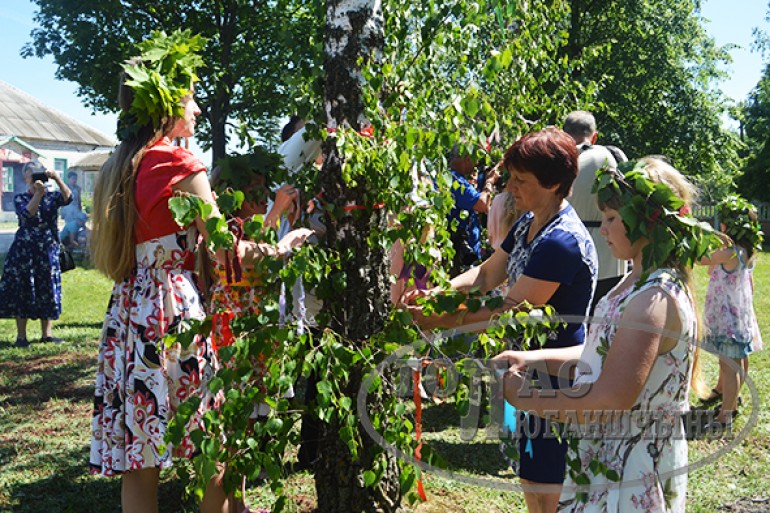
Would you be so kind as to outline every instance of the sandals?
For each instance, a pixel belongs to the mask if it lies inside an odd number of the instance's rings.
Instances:
[[[716,416],[720,415],[720,407],[718,407],[713,410],[715,417],[704,426],[704,432],[709,435],[714,436],[719,436],[725,433],[731,433],[733,420],[737,417],[739,413],[737,409],[731,412],[727,421],[723,422],[716,420]]]
[[[709,396],[705,398],[701,399],[701,403],[705,406],[709,406],[717,403],[722,400],[722,393],[713,387]]]

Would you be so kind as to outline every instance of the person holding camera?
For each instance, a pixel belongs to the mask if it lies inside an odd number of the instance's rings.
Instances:
[[[57,319],[61,313],[61,275],[59,259],[60,245],[54,232],[57,228],[58,209],[71,201],[70,189],[55,171],[46,171],[42,165],[36,162],[28,162],[23,169],[23,176],[29,190],[14,196],[14,203],[19,222],[19,227],[4,263],[2,277],[0,281],[0,318],[15,318],[17,326],[16,347],[25,348],[29,346],[26,330],[28,319],[41,319],[41,342],[63,342],[60,338],[52,337],[52,320]],[[56,182],[60,191],[48,191],[45,184],[50,178]]]

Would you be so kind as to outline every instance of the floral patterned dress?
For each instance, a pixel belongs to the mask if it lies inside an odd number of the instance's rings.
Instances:
[[[619,412],[609,421],[593,424],[572,425],[573,434],[567,456],[567,472],[559,512],[580,513],[609,513],[632,512],[657,513],[683,513],[685,509],[687,478],[687,443],[680,415],[689,409],[688,398],[696,334],[696,315],[692,300],[678,272],[666,269],[653,272],[640,287],[629,286],[624,291],[616,288],[599,301],[581,358],[582,368],[575,381],[576,385],[595,382],[601,372],[604,361],[612,343],[625,307],[634,296],[653,287],[658,288],[675,300],[683,327],[677,343],[672,350],[657,357],[642,391],[629,411]]]
[[[136,245],[137,271],[129,280],[116,284],[113,290],[103,328],[97,367],[95,412],[92,421],[91,472],[112,475],[136,469],[171,466],[172,456],[191,457],[195,447],[187,437],[179,447],[168,447],[164,439],[167,425],[176,412],[180,403],[192,396],[200,395],[210,367],[210,356],[205,338],[198,337],[184,350],[179,343],[167,348],[161,342],[163,334],[176,331],[184,320],[205,318],[205,314],[191,271],[183,268],[190,255],[195,233],[181,232]],[[190,420],[190,429],[196,426],[212,401],[204,399],[198,412]]]
[[[35,216],[30,214],[27,207],[33,196],[30,192],[15,195],[14,201],[19,227],[5,260],[2,278],[0,282],[0,318],[58,319],[61,313],[61,276],[59,260],[60,247],[51,230],[56,229],[58,208],[66,204],[60,191],[44,193]]]
[[[242,315],[259,314],[259,288],[262,282],[254,268],[243,268],[241,279],[237,281],[228,281],[226,270],[222,263],[216,263],[214,269],[216,279],[211,288],[210,295],[210,311],[212,319],[212,331],[211,338],[212,346],[215,350],[235,342],[235,337],[230,326],[233,319]],[[267,372],[265,363],[267,355],[261,354],[252,360],[251,385],[260,387],[263,379]],[[255,418],[268,415],[271,408],[265,403],[258,403],[250,417]],[[290,385],[282,398],[293,398],[295,394],[293,386]],[[221,358],[215,359],[217,371],[224,363]],[[272,346],[278,348],[277,340]]]
[[[726,271],[722,265],[712,266],[709,284],[704,307],[704,320],[706,327],[706,333],[703,340],[703,347],[709,351],[725,357],[739,359],[745,358],[754,351],[761,350],[763,345],[761,335],[753,305],[753,288],[751,282],[752,265],[748,265],[744,248],[736,247],[736,254],[739,260],[738,267],[731,271]]]
[[[163,139],[146,153],[138,172],[136,201],[139,220],[134,228],[137,242],[135,246],[136,268],[130,278],[114,285],[102,331],[98,356],[90,454],[90,473],[109,476],[145,468],[164,468],[172,465],[172,457],[192,457],[195,447],[189,435],[191,431],[202,426],[202,415],[216,405],[206,386],[211,376],[214,356],[207,338],[197,335],[185,349],[179,342],[168,347],[163,342],[163,337],[180,329],[186,319],[205,319],[205,311],[193,272],[197,232],[193,229],[179,230],[168,209],[168,200],[173,193],[170,185],[205,168],[192,153]],[[182,402],[191,397],[200,397],[200,404],[187,423],[181,443],[173,447],[164,439],[170,422]]]

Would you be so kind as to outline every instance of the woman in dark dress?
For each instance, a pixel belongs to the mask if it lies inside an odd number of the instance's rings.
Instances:
[[[4,263],[3,275],[0,281],[0,318],[16,318],[17,336],[15,346],[24,348],[29,346],[26,329],[28,319],[41,319],[42,342],[61,342],[62,340],[52,336],[52,320],[57,319],[61,312],[61,275],[59,263],[59,243],[54,233],[57,228],[58,209],[71,201],[71,191],[56,172],[45,170],[38,162],[28,162],[23,169],[24,179],[28,185],[28,190],[14,197],[15,210],[19,220],[19,227]],[[60,191],[48,192],[42,180],[33,180],[33,173],[45,175],[56,182]]]
[[[408,293],[405,299],[416,323],[424,328],[450,328],[491,320],[494,315],[527,302],[533,305],[550,304],[560,316],[586,317],[596,284],[597,257],[591,236],[567,200],[578,171],[578,151],[570,136],[558,129],[546,129],[525,135],[506,151],[502,166],[511,173],[507,188],[512,194],[516,207],[526,212],[514,223],[507,236],[493,255],[480,265],[452,279],[450,283],[452,289],[466,292],[477,288],[486,294],[507,281],[508,289],[504,304],[495,310],[485,306],[473,311],[465,309],[450,313],[424,315],[422,307],[413,305],[416,297],[440,294],[441,290],[436,288]],[[566,443],[551,435],[551,423],[545,419],[519,415],[518,460],[510,462],[524,487],[524,494],[529,513],[551,513],[556,511],[565,472]],[[570,321],[543,344],[545,349],[579,346],[584,343],[585,323]],[[559,388],[562,382],[555,368],[545,381],[553,389]]]

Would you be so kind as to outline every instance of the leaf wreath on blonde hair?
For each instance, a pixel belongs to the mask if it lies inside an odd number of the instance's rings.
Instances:
[[[190,30],[177,30],[168,35],[163,31],[153,31],[151,37],[135,45],[141,54],[136,58],[126,61],[122,66],[128,77],[125,83],[134,92],[130,108],[119,115],[117,134],[120,140],[126,140],[137,133],[141,127],[150,125],[157,130],[165,120],[184,117],[182,99],[191,93],[192,84],[198,80],[195,70],[203,65],[203,58],[197,53],[205,47],[207,39],[199,35],[192,35]]]
[[[721,246],[721,240],[710,225],[700,222],[691,214],[690,205],[675,192],[669,184],[651,179],[648,167],[655,163],[656,158],[619,163],[617,171],[606,167],[597,171],[592,191],[596,194],[601,208],[609,207],[617,210],[627,231],[627,237],[632,243],[643,237],[650,242],[642,248],[643,281],[651,270],[663,267],[688,268]]]
[[[747,248],[751,253],[762,250],[763,238],[764,234],[759,223],[754,205],[738,195],[729,195],[718,203],[717,208],[720,223],[725,224],[725,233],[738,243],[751,246]]]

